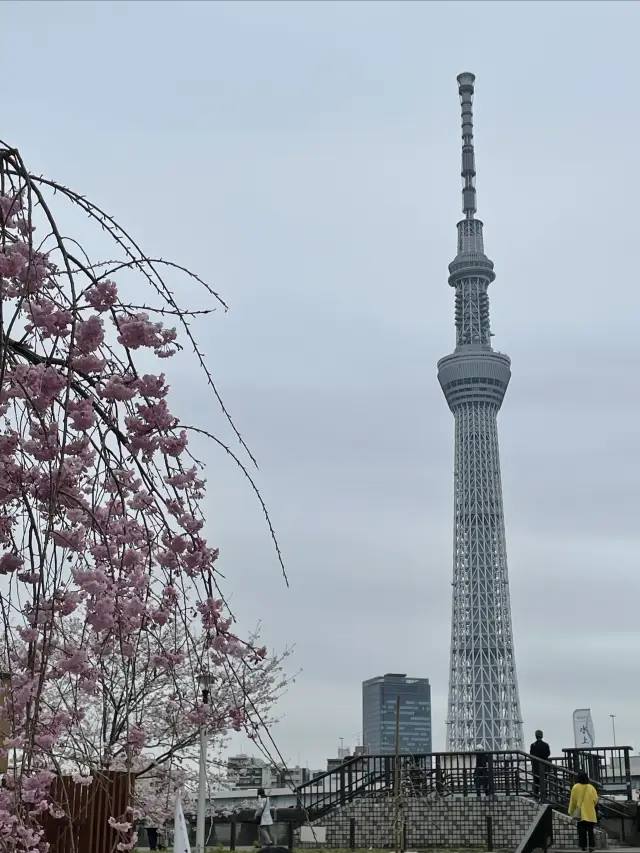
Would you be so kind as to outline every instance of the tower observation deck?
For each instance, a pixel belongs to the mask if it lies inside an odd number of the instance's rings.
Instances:
[[[449,266],[449,283],[455,292],[456,348],[438,362],[438,379],[455,420],[453,597],[447,730],[449,751],[492,751],[520,749],[524,743],[514,655],[497,425],[497,418],[511,377],[510,358],[492,350],[488,288],[495,278],[494,265],[484,252],[483,223],[476,217],[475,159],[473,129],[474,74],[464,73],[457,77],[462,113],[462,193],[464,218],[457,225],[457,255]]]

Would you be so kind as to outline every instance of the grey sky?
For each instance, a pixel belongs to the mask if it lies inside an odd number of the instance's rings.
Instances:
[[[342,738],[352,746],[360,729],[360,681],[390,670],[432,679],[435,746],[443,749],[448,663],[452,549],[452,419],[436,381],[436,361],[454,346],[453,297],[446,280],[460,211],[458,72],[475,72],[478,211],[498,277],[490,289],[494,346],[513,358],[513,379],[499,420],[516,651],[525,730],[543,727],[555,753],[572,744],[571,712],[591,705],[598,742],[611,741],[609,713],[617,714],[618,739],[640,747],[638,718],[638,462],[638,200],[636,152],[639,135],[637,51],[640,11],[638,3],[261,2],[2,3],[3,68],[14,83],[3,88],[1,136],[20,148],[34,172],[45,172],[96,200],[126,223],[150,251],[187,264],[211,281],[233,307],[199,327],[226,402],[262,466],[258,479],[274,518],[292,582],[289,592],[283,586],[258,505],[231,465],[209,447],[210,537],[221,549],[228,592],[246,627],[260,620],[269,646],[297,645],[293,666],[305,670],[280,706],[285,718],[275,734],[286,759],[320,766]],[[225,429],[185,359],[172,366],[177,410],[187,420]]]

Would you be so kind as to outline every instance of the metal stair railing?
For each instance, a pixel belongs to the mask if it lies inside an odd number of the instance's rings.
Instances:
[[[577,774],[569,767],[535,758],[523,751],[504,751],[492,753],[437,753],[413,755],[373,755],[356,757],[296,788],[298,807],[306,811],[312,821],[358,798],[387,796],[392,792],[396,759],[405,796],[427,797],[431,796],[444,797],[495,796],[516,795],[534,798],[550,804],[556,809],[566,812],[572,787]],[[622,816],[626,813],[622,804],[601,794],[600,801],[602,808],[610,816]]]

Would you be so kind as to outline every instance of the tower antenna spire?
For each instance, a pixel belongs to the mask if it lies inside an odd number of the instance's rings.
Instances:
[[[461,107],[462,131],[462,169],[461,174],[463,179],[462,200],[462,208],[466,219],[473,219],[477,209],[475,181],[476,176],[473,131],[473,102],[475,82],[475,75],[467,72],[460,74],[457,78]]]

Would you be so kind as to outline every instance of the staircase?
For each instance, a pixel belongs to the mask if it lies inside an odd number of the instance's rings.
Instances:
[[[543,801],[556,810],[566,814],[571,790],[579,765],[575,756],[555,762],[538,760],[521,751],[489,753],[435,753],[419,755],[372,755],[353,758],[297,788],[298,806],[304,809],[310,821],[315,821],[356,799],[369,798],[387,798],[395,792],[401,791],[403,797],[449,798],[520,796]],[[606,793],[606,778],[596,782],[600,790],[601,826],[618,845],[637,843],[634,831],[635,804],[615,800]]]

